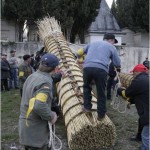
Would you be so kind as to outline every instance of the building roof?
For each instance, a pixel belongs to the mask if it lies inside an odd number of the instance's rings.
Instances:
[[[114,32],[112,33],[116,32],[120,32],[120,28],[115,18],[111,12],[111,11],[108,5],[105,0],[101,0],[99,11],[97,17],[96,17],[94,22],[92,22],[92,24],[90,26],[88,30],[90,32]]]

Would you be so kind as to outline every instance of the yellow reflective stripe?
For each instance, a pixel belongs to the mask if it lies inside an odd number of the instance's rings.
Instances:
[[[46,102],[48,97],[46,94],[42,93],[38,93],[35,97],[36,97],[36,99],[42,102]]]
[[[129,97],[126,97],[125,92],[125,90],[122,91],[122,96],[127,99]]]
[[[78,55],[81,56],[85,53],[84,52],[82,48],[80,48],[77,52]]]
[[[35,100],[41,101],[42,102],[46,102],[48,97],[46,94],[42,93],[38,93],[37,95],[29,100],[29,105],[26,115],[26,124],[27,128],[29,125],[27,121],[29,115],[32,111],[34,107]]]
[[[22,71],[19,72],[19,77],[20,77],[24,76],[24,72]]]
[[[27,120],[29,115],[33,109],[34,105],[36,99],[34,98],[32,98],[31,100],[30,98],[28,110],[26,114],[26,126],[28,127],[29,126]]]

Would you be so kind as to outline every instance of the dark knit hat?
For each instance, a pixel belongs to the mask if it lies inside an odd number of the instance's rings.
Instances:
[[[24,61],[30,58],[31,56],[27,54],[23,56],[23,59]]]

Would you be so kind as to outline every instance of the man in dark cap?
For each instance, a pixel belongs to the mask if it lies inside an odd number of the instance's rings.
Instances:
[[[20,143],[25,146],[25,149],[28,150],[34,149],[37,150],[48,150],[49,134],[48,121],[52,124],[56,123],[57,117],[56,113],[51,110],[52,96],[52,79],[51,74],[55,72],[57,69],[58,64],[59,66],[59,61],[57,57],[55,55],[51,54],[46,54],[44,55],[43,55],[40,62],[39,69],[28,77],[25,82],[23,87],[23,91],[20,110],[19,125],[19,131]]]
[[[87,54],[86,55],[83,66],[83,80],[84,84],[83,86],[84,102],[84,106],[83,111],[86,113],[90,113],[92,108],[92,105],[91,100],[92,96],[91,92],[92,88],[91,85],[92,81],[94,81],[96,85],[97,93],[97,106],[98,120],[102,120],[105,116],[106,110],[106,98],[105,91],[107,79],[108,69],[109,63],[111,59],[115,67],[120,67],[121,65],[120,59],[116,49],[113,45],[114,44],[118,42],[113,34],[109,33],[106,33],[104,36],[103,41],[98,41],[91,43],[87,45],[83,48],[83,54]]]
[[[103,38],[103,40],[107,40],[108,41],[112,44],[117,44],[118,42],[118,40],[116,39],[114,34],[110,33],[106,33]]]
[[[24,62],[19,66],[19,86],[21,97],[22,95],[22,93],[23,85],[28,76],[32,74],[32,69],[30,64],[31,62],[31,56],[27,54],[23,56],[23,58]]]

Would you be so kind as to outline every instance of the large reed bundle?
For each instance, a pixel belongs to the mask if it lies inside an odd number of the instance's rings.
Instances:
[[[39,34],[41,38],[44,42],[46,48],[49,53],[54,53],[61,61],[60,66],[62,70],[67,70],[67,75],[62,79],[57,88],[58,93],[62,111],[64,118],[67,131],[68,143],[70,149],[75,150],[95,150],[101,148],[107,148],[113,146],[116,138],[115,127],[111,120],[106,116],[102,121],[98,121],[96,112],[97,106],[96,98],[93,93],[92,100],[93,105],[92,110],[93,110],[91,114],[87,114],[83,113],[82,109],[83,97],[83,82],[82,73],[75,59],[74,55],[71,51],[63,35],[62,35],[60,27],[57,22],[54,18],[49,18],[47,17],[42,20],[37,22],[39,30]]]
[[[119,73],[120,81],[123,87],[127,88],[131,83],[133,79],[133,75],[124,73]]]

